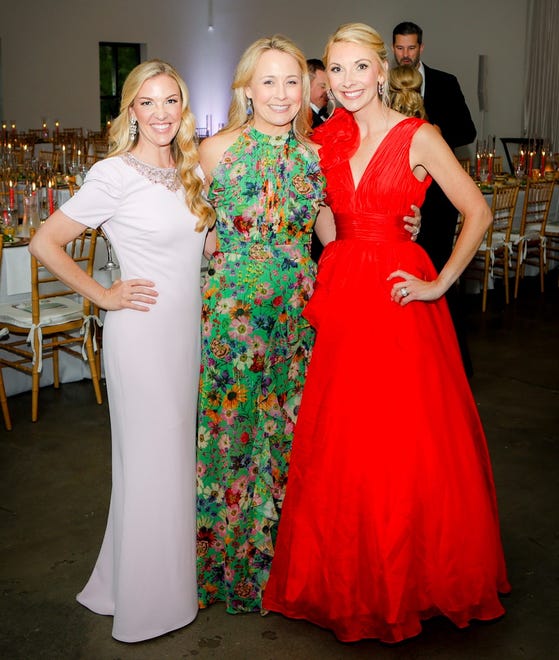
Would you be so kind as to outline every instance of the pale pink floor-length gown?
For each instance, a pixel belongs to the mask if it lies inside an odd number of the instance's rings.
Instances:
[[[205,234],[195,231],[196,219],[186,207],[183,189],[178,185],[173,170],[155,168],[127,155],[105,159],[92,167],[81,190],[60,209],[69,217],[89,227],[102,225],[117,253],[122,279],[145,278],[153,281],[160,296],[147,313],[130,310],[108,312],[105,317],[103,347],[112,431],[112,494],[107,526],[101,550],[90,579],[76,599],[97,614],[114,615],[113,638],[131,643],[155,637],[188,624],[195,618],[198,610],[195,565],[195,443],[200,344],[200,265]]]

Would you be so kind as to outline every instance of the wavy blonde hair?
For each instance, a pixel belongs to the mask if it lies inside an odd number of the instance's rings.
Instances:
[[[305,56],[295,43],[281,35],[276,35],[259,39],[249,46],[242,55],[235,72],[233,82],[231,87],[233,94],[228,114],[228,122],[223,131],[228,132],[243,127],[251,121],[252,113],[250,109],[250,105],[245,93],[245,89],[250,83],[261,55],[266,51],[275,50],[291,55],[297,62],[301,71],[302,85],[302,95],[301,106],[292,123],[293,132],[298,140],[303,141],[311,133],[310,118],[310,80]]]
[[[382,103],[386,108],[390,107],[388,89],[388,56],[386,46],[380,34],[373,28],[363,23],[347,23],[340,26],[333,35],[331,35],[326,45],[323,57],[328,73],[330,48],[336,43],[345,42],[352,43],[366,47],[372,50],[382,70],[386,72],[386,77],[382,92],[380,95]]]
[[[425,119],[426,115],[423,100],[420,93],[423,79],[421,73],[414,67],[406,65],[400,65],[393,68],[389,71],[389,94],[391,107],[395,110],[407,116]]]
[[[195,230],[200,232],[215,223],[215,212],[205,199],[204,192],[204,185],[196,170],[199,164],[197,145],[195,134],[196,121],[189,105],[189,94],[186,85],[174,67],[163,61],[154,59],[139,64],[130,72],[123,85],[119,115],[112,124],[109,137],[109,149],[108,156],[115,156],[131,150],[137,142],[138,135],[131,139],[129,132],[130,119],[129,111],[145,81],[159,75],[167,75],[176,82],[179,88],[182,102],[182,112],[180,126],[171,144],[171,149],[179,177],[184,187],[186,203],[191,212],[199,218]]]

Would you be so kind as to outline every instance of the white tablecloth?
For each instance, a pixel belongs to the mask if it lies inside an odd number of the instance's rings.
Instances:
[[[30,258],[27,245],[4,248],[0,277],[0,303],[17,303],[30,299]],[[90,376],[89,367],[86,362],[61,352],[59,367],[61,382],[68,382],[77,381]],[[10,368],[3,368],[3,375],[7,396],[31,389],[31,377],[25,374]],[[103,239],[98,239],[96,249],[94,278],[105,286],[110,286],[111,281],[119,277],[119,271],[103,271],[99,269],[107,262],[107,253]],[[42,387],[53,383],[52,360],[44,360],[40,383]],[[0,339],[0,351],[2,343]]]

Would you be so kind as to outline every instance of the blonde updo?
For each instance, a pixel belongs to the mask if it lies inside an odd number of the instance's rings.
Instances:
[[[389,90],[390,104],[393,109],[407,116],[425,119],[426,115],[423,102],[421,95],[421,88],[423,80],[419,71],[414,67],[403,65],[395,67],[389,71]]]

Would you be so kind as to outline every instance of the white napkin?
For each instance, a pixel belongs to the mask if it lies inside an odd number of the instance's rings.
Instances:
[[[5,273],[6,281],[6,295],[13,295],[27,293],[31,293],[30,255],[27,247],[21,246],[3,250],[3,262],[2,269]]]

